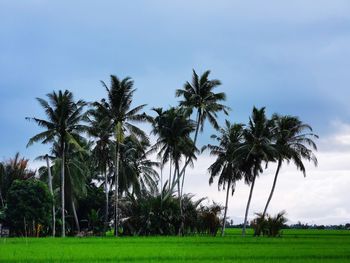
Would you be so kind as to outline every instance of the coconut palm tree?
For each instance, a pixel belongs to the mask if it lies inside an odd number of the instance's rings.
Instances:
[[[145,113],[141,114],[138,113],[147,105],[140,105],[133,108],[131,106],[134,94],[136,90],[133,87],[133,81],[128,77],[121,80],[117,77],[111,74],[111,82],[109,87],[102,80],[102,84],[105,88],[107,92],[107,98],[96,104],[100,107],[103,107],[108,116],[111,121],[115,141],[114,172],[114,206],[115,210],[114,217],[114,228],[115,236],[118,236],[118,197],[119,193],[118,186],[120,159],[120,148],[124,140],[126,132],[144,140],[148,140],[148,139],[143,130],[132,124],[135,122],[147,121],[147,116]]]
[[[275,150],[272,139],[272,127],[273,129],[272,121],[267,118],[265,112],[265,108],[258,109],[254,107],[249,122],[248,126],[243,132],[244,141],[243,143],[236,152],[236,158],[244,161],[242,167],[243,171],[245,171],[245,181],[250,184],[250,191],[245,213],[244,225],[243,226],[242,235],[245,236],[246,231],[247,219],[251,200],[255,184],[255,181],[259,174],[263,172],[263,163],[267,163],[274,160],[276,150]]]
[[[171,192],[175,186],[178,186],[178,194],[181,195],[180,186],[180,166],[181,158],[184,157],[188,160],[192,160],[196,158],[195,155],[196,149],[190,135],[195,129],[195,123],[189,119],[187,111],[183,108],[176,108],[172,107],[164,112],[161,108],[153,109],[158,115],[152,120],[153,128],[152,133],[158,136],[157,140],[153,148],[154,150],[158,150],[158,158],[161,159],[161,166],[168,162],[175,167],[173,174],[169,173],[169,179],[168,183]]]
[[[302,160],[312,161],[316,167],[317,165],[317,159],[312,150],[317,150],[317,146],[313,140],[318,137],[313,131],[310,125],[303,123],[298,117],[292,116],[281,116],[275,113],[272,118],[274,125],[274,136],[276,152],[277,167],[271,191],[262,215],[264,217],[266,213],[275,189],[277,180],[283,161],[289,162],[293,162],[300,171],[306,176],[306,170]]]
[[[169,174],[169,189],[168,196],[172,193],[175,186],[177,186],[181,216],[181,226],[179,230],[179,234],[182,234],[184,224],[183,220],[182,197],[182,192],[180,186],[180,163],[182,158],[185,157],[186,161],[196,159],[195,155],[196,149],[190,135],[194,130],[195,125],[192,120],[189,119],[187,111],[183,108],[171,108],[164,112],[160,109],[154,109],[159,115],[153,120],[153,133],[157,135],[158,137],[156,144],[154,145],[154,149],[159,150],[158,157],[161,158],[161,165],[163,165],[169,161],[170,166],[174,165],[174,175]]]
[[[202,150],[208,148],[211,155],[217,156],[216,160],[209,168],[210,178],[209,183],[212,184],[215,177],[219,177],[218,181],[218,185],[219,191],[221,186],[225,189],[227,187],[226,197],[221,235],[224,236],[225,230],[229,194],[230,190],[232,195],[234,194],[236,182],[240,180],[244,177],[244,173],[242,169],[241,170],[242,161],[236,158],[235,153],[240,146],[242,145],[243,141],[243,124],[231,124],[227,119],[225,122],[225,127],[219,129],[220,135],[218,136],[212,134],[212,138],[216,140],[220,145],[212,145],[204,146]]]
[[[86,130],[86,126],[82,125],[82,121],[85,119],[84,108],[87,104],[82,100],[74,101],[73,95],[70,91],[66,90],[64,92],[60,91],[47,94],[48,101],[38,97],[37,100],[44,110],[46,115],[47,119],[31,118],[27,118],[28,120],[32,120],[39,126],[46,130],[30,138],[27,147],[36,142],[40,142],[44,144],[57,142],[59,149],[59,157],[61,160],[61,202],[62,224],[62,237],[65,237],[65,195],[64,197],[65,189],[65,165],[64,167],[66,150],[68,144],[72,144],[79,149],[79,145],[77,139],[82,138],[80,133]]]
[[[43,178],[43,174],[47,173],[47,180],[49,190],[53,200],[55,200],[55,197],[53,189],[52,172],[51,170],[50,159],[54,159],[54,157],[49,155],[50,154],[45,154],[47,155],[42,155],[37,157],[35,160],[45,161],[46,163],[46,167],[43,167],[39,169],[39,176]],[[56,214],[55,201],[52,202],[52,236],[55,237],[56,233]]]
[[[221,85],[220,81],[216,79],[209,79],[210,70],[205,71],[200,77],[193,69],[192,81],[184,83],[183,89],[176,90],[176,97],[183,97],[183,100],[180,101],[180,106],[184,107],[189,110],[190,114],[194,110],[196,110],[196,127],[193,140],[195,147],[197,141],[198,133],[203,131],[206,119],[215,129],[219,129],[219,126],[217,122],[217,113],[223,112],[227,115],[230,108],[220,103],[226,100],[226,96],[224,92],[215,93],[216,88]],[[185,178],[185,172],[186,168],[191,160],[187,159],[182,170],[181,171],[180,176],[182,176],[182,192]]]
[[[133,136],[127,136],[124,143],[124,147],[125,162],[120,162],[124,165],[125,164],[129,166],[130,172],[125,174],[134,174],[136,179],[133,185],[133,191],[136,191],[138,195],[141,192],[147,191],[153,193],[157,193],[157,185],[159,178],[159,176],[155,168],[159,167],[159,163],[151,160],[147,157],[153,152],[148,148],[150,148],[150,144],[148,140],[146,141],[140,140]]]
[[[112,147],[111,148],[113,132],[111,122],[111,120],[108,116],[107,112],[105,112],[105,108],[100,106],[99,104],[95,104],[95,107],[89,111],[89,127],[88,131],[89,135],[95,139],[95,145],[92,151],[93,160],[97,167],[98,172],[102,174],[104,179],[105,197],[106,201],[105,208],[105,230],[107,230],[109,218],[109,185],[108,168],[112,166],[112,153],[111,155]]]

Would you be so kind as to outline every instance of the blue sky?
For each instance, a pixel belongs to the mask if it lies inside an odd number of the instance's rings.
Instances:
[[[27,139],[40,130],[32,124],[25,121],[25,116],[42,116],[41,110],[35,99],[53,90],[66,89],[73,91],[76,97],[90,101],[102,98],[105,94],[99,80],[108,81],[110,73],[120,77],[131,76],[135,81],[136,93],[135,104],[148,103],[149,107],[175,105],[174,93],[176,88],[180,88],[186,80],[190,80],[192,67],[199,72],[210,69],[213,77],[221,80],[223,84],[221,88],[228,96],[227,104],[233,109],[230,117],[231,121],[246,122],[253,105],[266,106],[269,113],[277,112],[296,115],[313,126],[321,138],[329,138],[335,134],[340,126],[350,123],[350,109],[349,105],[350,91],[350,2],[337,0],[327,1],[163,1],[14,1],[0,0],[0,158],[7,158],[19,151],[28,158],[32,158],[44,152],[46,148],[39,145],[26,149]],[[200,141],[205,143],[212,132],[209,128]]]

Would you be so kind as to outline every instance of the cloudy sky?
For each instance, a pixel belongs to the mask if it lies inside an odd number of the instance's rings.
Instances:
[[[350,185],[350,73],[350,2],[345,0],[318,1],[241,1],[225,0],[129,1],[20,1],[0,0],[0,158],[4,160],[18,152],[31,159],[47,150],[46,146],[36,145],[26,149],[27,139],[40,130],[32,124],[25,121],[26,116],[44,116],[34,97],[43,97],[52,90],[67,89],[73,91],[76,97],[90,101],[102,98],[105,92],[98,81],[107,80],[112,73],[120,77],[131,76],[135,81],[136,93],[135,104],[146,103],[151,107],[175,105],[177,101],[174,96],[175,89],[181,87],[185,81],[190,79],[193,68],[200,72],[210,68],[212,77],[222,80],[221,90],[227,93],[227,103],[232,109],[230,121],[246,122],[253,105],[260,107],[265,105],[269,114],[274,112],[296,115],[314,127],[316,133],[320,135],[318,156],[320,165],[316,168],[309,166],[306,179],[292,166],[283,166],[276,192],[271,204],[271,213],[286,209],[290,223],[298,221],[324,224],[345,223],[350,221],[349,189]],[[225,194],[217,191],[216,185],[209,187],[207,169],[213,159],[204,153],[198,160],[194,169],[188,172],[186,191],[223,203]],[[257,181],[252,203],[250,216],[262,210],[272,182],[273,164]],[[238,224],[242,219],[249,189],[245,184],[238,184],[236,193],[230,202],[228,215]],[[199,140],[200,144],[208,143],[210,134],[214,132],[209,126]],[[32,162],[33,167],[40,165]]]

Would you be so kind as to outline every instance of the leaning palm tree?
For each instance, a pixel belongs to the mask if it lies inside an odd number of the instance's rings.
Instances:
[[[318,137],[313,131],[310,125],[303,123],[298,117],[292,116],[281,116],[275,113],[272,118],[274,125],[274,137],[276,150],[277,170],[276,170],[272,188],[262,215],[264,218],[273,195],[276,185],[277,180],[282,164],[284,160],[288,163],[292,161],[301,172],[306,176],[306,170],[302,160],[312,161],[316,167],[317,165],[317,159],[312,150],[317,150],[317,146],[313,140]]]
[[[72,144],[77,147],[79,147],[77,140],[77,138],[82,138],[80,133],[86,130],[85,126],[80,123],[85,119],[85,115],[83,111],[86,104],[84,101],[80,100],[76,102],[74,100],[73,95],[70,91],[66,90],[62,93],[61,89],[57,94],[54,90],[52,93],[47,94],[48,101],[38,97],[37,100],[44,110],[46,115],[47,119],[31,118],[26,118],[33,121],[46,130],[32,137],[26,146],[29,146],[36,142],[40,142],[44,144],[57,142],[59,149],[59,157],[61,160],[61,195],[62,231],[62,237],[65,237],[65,179],[65,165],[64,167],[66,149],[68,144]]]
[[[139,113],[146,105],[140,105],[133,108],[131,106],[134,94],[136,90],[133,87],[133,81],[128,77],[121,80],[115,76],[111,74],[111,82],[109,88],[106,83],[102,81],[102,84],[107,91],[107,99],[104,99],[100,102],[95,104],[103,108],[111,122],[115,142],[114,167],[114,207],[115,211],[114,216],[114,230],[115,236],[118,236],[118,223],[119,219],[118,214],[118,197],[119,193],[118,186],[120,159],[120,148],[124,141],[125,135],[127,132],[144,140],[148,140],[148,139],[143,130],[132,124],[135,122],[147,121],[146,113],[140,114]]]
[[[243,124],[232,124],[226,119],[225,128],[219,128],[220,136],[212,135],[212,138],[216,140],[220,145],[212,145],[204,146],[202,150],[208,148],[211,155],[217,156],[216,160],[209,168],[210,178],[209,183],[212,184],[214,180],[214,178],[218,176],[218,185],[219,191],[222,185],[224,190],[226,186],[227,188],[224,215],[222,227],[221,235],[224,236],[225,230],[227,211],[228,205],[228,201],[230,190],[232,195],[234,194],[236,182],[242,179],[244,175],[244,173],[241,168],[242,161],[236,158],[235,157],[235,153],[240,146],[243,142]]]
[[[274,160],[276,150],[275,149],[272,140],[272,121],[267,118],[265,112],[265,108],[258,109],[254,107],[249,122],[248,126],[243,133],[244,139],[243,143],[236,152],[236,158],[243,161],[242,169],[245,171],[245,181],[250,184],[250,191],[245,213],[244,223],[242,233],[245,237],[246,231],[247,219],[251,200],[255,184],[255,181],[259,174],[263,172],[263,162],[267,163]]]
[[[193,71],[192,82],[185,82],[183,89],[176,90],[176,97],[183,97],[183,100],[180,101],[180,106],[184,107],[189,110],[190,114],[194,110],[196,110],[196,127],[193,140],[195,147],[197,141],[198,133],[203,131],[205,121],[208,120],[211,125],[216,129],[219,129],[219,126],[217,122],[217,113],[223,112],[227,115],[230,108],[220,103],[226,100],[226,96],[224,92],[215,93],[216,88],[221,85],[220,81],[216,79],[209,79],[210,70],[205,71],[200,77],[194,69]],[[185,178],[185,174],[186,168],[191,161],[190,159],[187,159],[181,171],[180,176],[182,176],[182,187],[181,191],[183,191],[183,187]]]

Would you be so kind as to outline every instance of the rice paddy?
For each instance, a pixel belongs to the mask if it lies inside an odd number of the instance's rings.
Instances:
[[[350,262],[350,231],[330,230],[284,230],[283,237],[277,238],[254,237],[250,234],[244,238],[240,236],[240,229],[228,229],[226,237],[193,236],[189,237],[124,237],[116,238],[112,237],[70,238],[14,238],[0,239],[0,262]]]

